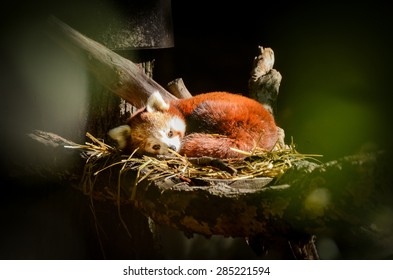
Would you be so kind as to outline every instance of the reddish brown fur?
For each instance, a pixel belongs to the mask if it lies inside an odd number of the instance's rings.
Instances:
[[[274,146],[277,140],[277,128],[273,117],[261,104],[254,100],[236,94],[232,94],[225,92],[211,92],[213,93],[201,94],[189,99],[181,99],[171,102],[169,112],[177,115],[179,110],[184,117],[187,125],[186,132],[186,136],[183,141],[180,153],[190,157],[209,156],[220,158],[242,157],[242,155],[230,149],[234,148],[246,151],[250,151],[257,146],[266,150],[271,150]]]
[[[148,101],[148,106],[135,113],[128,121],[128,126],[121,126],[110,131],[111,137],[119,142],[120,147],[125,150],[132,151],[137,148],[140,154],[163,154],[168,153],[168,148],[175,149],[184,155],[191,157],[209,156],[217,158],[238,158],[244,156],[230,148],[251,152],[257,146],[266,150],[272,150],[278,138],[277,128],[273,116],[258,102],[240,95],[223,92],[215,92],[198,95],[189,99],[182,99],[171,101],[168,106],[157,91]],[[185,129],[185,138],[183,135]]]

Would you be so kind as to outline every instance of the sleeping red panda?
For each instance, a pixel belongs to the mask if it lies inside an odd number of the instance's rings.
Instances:
[[[195,157],[208,156],[216,158],[240,158],[245,156],[231,149],[232,148],[250,152],[257,146],[266,150],[272,150],[278,138],[278,131],[273,117],[263,105],[252,99],[236,94],[224,92],[214,92],[197,95],[191,98],[174,100],[168,103],[164,101],[160,94],[157,90],[149,97],[146,107],[139,110],[131,116],[126,125],[115,128],[109,131],[109,135],[118,142],[119,148],[124,151],[131,152],[138,148],[138,153],[152,155],[167,154],[169,148],[189,157]]]

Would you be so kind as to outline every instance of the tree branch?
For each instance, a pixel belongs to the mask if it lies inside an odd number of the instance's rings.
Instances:
[[[167,86],[170,92],[175,96],[181,99],[182,98],[188,98],[192,97],[192,95],[188,90],[186,87],[182,78],[179,78],[169,82]]]
[[[88,38],[64,23],[54,17],[50,17],[49,20],[48,34],[75,57],[76,60],[85,63],[87,68],[95,75],[98,81],[110,91],[124,99],[128,102],[136,107],[141,107],[145,104],[148,97],[156,90],[160,91],[164,98],[170,100],[176,98],[152,79],[151,79],[139,69],[137,65],[119,55],[93,40]]]
[[[391,200],[393,196],[393,190],[391,186],[393,179],[390,171],[389,154],[383,152],[354,155],[320,165],[304,160],[298,162],[281,177],[275,180],[271,178],[258,178],[237,181],[207,180],[199,179],[192,183],[180,177],[172,176],[152,181],[146,179],[135,186],[135,171],[120,172],[122,165],[115,165],[93,176],[94,186],[91,195],[124,204],[132,203],[146,215],[159,224],[178,229],[188,234],[199,233],[207,236],[220,235],[235,237],[257,237],[266,240],[280,236],[287,239],[296,257],[314,258],[318,255],[315,251],[314,239],[308,239],[304,236],[329,236],[350,246],[364,246],[365,250],[372,249],[378,252],[385,252],[393,247],[393,236]],[[55,145],[44,145],[49,151],[45,154],[50,154],[50,150],[57,149],[57,160],[49,163],[52,169],[58,170],[58,175],[64,178],[60,171],[66,174],[72,173],[62,165],[59,169],[54,162],[58,164],[62,162],[59,152],[59,137],[54,137]],[[49,142],[47,132],[35,132],[29,135],[34,141]],[[109,165],[107,157],[93,164],[98,168]],[[121,187],[120,201],[116,199],[118,182]],[[136,187],[135,201],[129,200],[134,187]],[[86,154],[74,153],[74,156],[86,158]],[[65,155],[68,159],[70,150],[63,149]],[[112,175],[121,173],[120,181],[114,180],[119,177]],[[120,162],[119,157],[110,162]],[[108,192],[108,186],[113,186],[112,191]]]
[[[274,51],[270,48],[264,48],[259,45],[259,54],[254,58],[253,67],[251,72],[251,76],[248,83],[249,91],[249,96],[257,100],[261,103],[274,115],[277,110],[276,106],[277,102],[277,98],[279,93],[279,88],[281,81],[282,77],[280,73],[273,68],[274,64]]]

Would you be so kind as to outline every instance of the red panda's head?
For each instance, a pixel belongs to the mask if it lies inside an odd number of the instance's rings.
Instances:
[[[115,128],[109,131],[110,137],[117,141],[120,149],[131,151],[138,149],[138,154],[148,154],[152,155],[167,154],[169,148],[175,151],[179,151],[182,139],[184,137],[186,125],[182,115],[170,107],[169,103],[165,102],[159,92],[155,91],[148,99],[146,107],[139,110],[128,120],[127,125],[123,125]]]

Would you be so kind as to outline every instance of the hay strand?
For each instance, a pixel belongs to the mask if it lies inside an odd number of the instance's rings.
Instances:
[[[268,177],[275,178],[284,174],[286,170],[292,166],[294,162],[302,160],[315,160],[322,155],[308,154],[302,154],[296,151],[293,139],[291,144],[284,147],[278,145],[271,151],[265,151],[257,147],[250,152],[233,149],[245,157],[242,159],[217,159],[208,157],[196,158],[189,158],[170,150],[170,155],[154,157],[145,155],[141,157],[136,157],[136,150],[130,155],[125,158],[114,148],[96,138],[89,133],[85,135],[91,139],[92,143],[85,142],[85,145],[67,146],[68,148],[85,150],[90,155],[86,162],[86,173],[82,182],[82,186],[84,193],[93,193],[94,177],[105,171],[110,171],[115,167],[121,165],[120,171],[118,169],[117,183],[113,191],[111,185],[105,189],[106,194],[105,198],[111,198],[116,201],[120,206],[124,201],[124,196],[122,196],[121,181],[122,175],[128,171],[135,171],[135,176],[134,181],[130,189],[125,190],[128,195],[125,201],[134,201],[138,185],[145,180],[151,181],[164,180],[176,177],[184,181],[189,182],[193,180],[207,180],[222,179],[235,181],[239,180],[252,179],[260,177]]]

